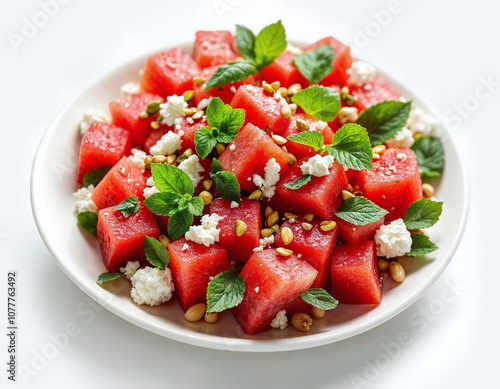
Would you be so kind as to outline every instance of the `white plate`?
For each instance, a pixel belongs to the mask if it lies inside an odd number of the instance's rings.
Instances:
[[[45,243],[61,268],[82,290],[99,303],[120,317],[138,326],[165,337],[190,344],[215,349],[252,352],[283,351],[314,347],[342,340],[359,334],[377,326],[393,317],[414,303],[441,274],[451,259],[460,241],[464,229],[468,211],[468,192],[462,164],[450,134],[441,122],[438,133],[441,137],[445,151],[446,166],[435,195],[444,202],[444,212],[438,224],[428,231],[434,241],[441,249],[426,259],[415,259],[411,271],[404,282],[397,286],[386,280],[382,302],[378,307],[341,305],[321,320],[316,320],[309,334],[302,334],[290,327],[283,331],[272,330],[250,337],[243,332],[229,312],[222,313],[217,324],[191,323],[185,321],[181,310],[175,300],[154,308],[137,306],[129,299],[130,285],[125,279],[105,288],[96,284],[97,275],[105,271],[99,251],[96,239],[81,230],[73,213],[75,201],[72,194],[77,190],[76,173],[79,146],[81,139],[77,128],[83,112],[89,109],[100,109],[106,112],[108,103],[120,96],[120,86],[129,81],[139,81],[138,71],[144,66],[146,55],[120,67],[96,81],[61,112],[45,133],[37,151],[32,170],[31,191],[32,208],[39,231]],[[402,94],[429,112],[437,116],[431,107],[386,73],[378,71],[398,88]],[[190,53],[192,45],[186,44],[178,46]]]

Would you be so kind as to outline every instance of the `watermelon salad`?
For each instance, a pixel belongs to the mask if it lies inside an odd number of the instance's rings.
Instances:
[[[155,306],[177,300],[188,321],[216,322],[221,311],[230,311],[247,335],[290,326],[305,332],[339,304],[381,304],[383,282],[404,282],[409,263],[438,249],[424,230],[438,222],[443,204],[433,199],[434,189],[426,180],[439,177],[444,167],[443,147],[436,133],[437,120],[400,94],[370,63],[352,59],[349,46],[330,36],[301,49],[287,42],[285,29],[280,21],[263,28],[257,35],[244,26],[236,25],[236,31],[197,31],[192,54],[176,48],[149,55],[141,73],[140,83],[124,79],[121,95],[109,103],[109,115],[96,111],[86,112],[79,127],[82,136],[77,175],[77,220],[83,230],[97,237],[105,270],[96,280],[100,284],[124,277],[131,281],[131,299],[137,304]]]

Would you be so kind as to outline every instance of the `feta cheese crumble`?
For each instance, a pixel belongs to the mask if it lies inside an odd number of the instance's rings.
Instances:
[[[189,245],[186,243],[182,246],[181,251],[183,251],[183,252],[188,250],[189,249]]]
[[[276,188],[276,184],[278,183],[280,177],[279,173],[281,169],[280,165],[277,163],[275,157],[268,160],[264,169],[264,178],[259,175],[255,174],[253,176],[253,182],[262,192],[264,197],[270,199],[274,196]]]
[[[155,185],[155,183],[153,177],[149,177],[146,183],[147,185],[148,186],[144,188],[143,192],[143,196],[146,198],[148,198],[154,194],[159,193],[161,193],[160,192]]]
[[[205,98],[200,101],[197,106],[198,111],[199,110],[203,110],[207,108],[212,99],[212,97],[208,98]]]
[[[255,287],[254,291],[255,289],[255,293],[259,293],[260,287],[258,286],[256,287]]]
[[[102,122],[108,122],[109,120],[106,115],[102,112],[100,111],[90,110],[86,112],[85,112],[79,125],[79,129],[81,136],[85,135],[89,128],[91,123],[95,121]]]
[[[141,150],[136,148],[132,148],[131,153],[133,154],[129,156],[129,158],[144,174],[146,166],[145,163],[145,158],[147,157],[147,153]]]
[[[425,136],[433,135],[436,129],[438,123],[436,118],[432,115],[424,112],[420,107],[416,106],[411,110],[408,118],[406,127],[414,133],[419,133]]]
[[[238,208],[239,204],[237,202],[233,201],[231,201],[230,207],[233,208]]]
[[[174,284],[170,269],[166,268],[163,270],[151,267],[145,267],[147,268],[137,270],[131,278],[132,285],[131,296],[136,304],[141,305],[146,305],[155,306],[170,300],[174,289]]]
[[[125,267],[120,267],[119,271],[125,275],[127,279],[131,280],[131,278],[137,271],[140,267],[140,265],[139,261],[129,261],[126,265]]]
[[[212,244],[219,241],[219,237],[220,229],[217,228],[219,221],[224,218],[215,213],[210,214],[212,215],[204,215],[201,220],[201,225],[197,226],[191,226],[187,233],[185,235],[186,240],[194,241],[195,243],[202,244],[208,247]]]
[[[174,125],[175,119],[182,118],[184,115],[183,110],[189,105],[185,101],[183,96],[172,95],[167,97],[167,102],[163,104],[160,104],[160,115],[163,116],[163,121],[169,126]]]
[[[128,82],[121,87],[121,92],[124,94],[128,95],[132,94],[136,94],[140,92],[140,84],[138,83],[132,82]]]
[[[322,156],[317,154],[312,157],[307,161],[303,163],[300,167],[302,171],[303,175],[311,175],[319,177],[325,176],[329,174],[329,168],[331,168],[334,162],[334,157],[330,155]]]
[[[192,181],[195,188],[202,180],[200,173],[206,171],[200,163],[199,157],[195,153],[188,158],[180,163],[178,167],[180,169],[188,175]]]
[[[381,226],[375,235],[375,241],[377,245],[377,255],[390,258],[401,256],[411,251],[412,240],[411,235],[402,219],[397,219],[390,223],[391,224]]]
[[[235,144],[231,144],[229,147],[230,150],[233,151],[236,149],[236,145]]]
[[[170,131],[165,134],[162,137],[155,145],[150,148],[151,155],[170,155],[174,153],[181,148],[182,144],[182,140],[181,138],[182,134],[173,132],[174,131]]]
[[[270,237],[266,237],[262,239],[259,239],[259,247],[254,248],[253,251],[254,252],[263,251],[266,246],[269,245],[273,244],[275,240],[275,236],[273,235],[268,236]]]
[[[364,61],[354,61],[351,66],[351,68],[347,71],[350,76],[350,81],[359,86],[363,86],[366,83],[371,81],[375,78],[376,74],[376,68],[372,65]]]
[[[72,195],[77,199],[76,206],[76,213],[87,212],[91,212],[98,213],[99,209],[98,208],[92,199],[92,193],[95,189],[93,185],[89,185],[88,187],[83,187]]]
[[[387,147],[398,148],[410,148],[414,143],[413,132],[406,127],[403,127],[399,132],[395,134],[393,138],[389,139],[386,143]]]
[[[288,319],[286,315],[286,310],[280,310],[276,315],[274,319],[272,320],[271,325],[272,328],[284,330],[288,325]]]

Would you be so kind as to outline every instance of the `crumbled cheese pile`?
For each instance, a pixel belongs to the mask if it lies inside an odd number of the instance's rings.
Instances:
[[[92,193],[95,189],[93,185],[89,185],[88,187],[83,187],[72,195],[77,199],[76,206],[76,213],[87,212],[91,212],[98,213],[98,208],[92,199]]]
[[[387,147],[398,148],[410,148],[414,143],[414,141],[413,132],[406,127],[404,127],[390,139],[386,142]]]
[[[351,66],[351,68],[347,71],[350,76],[350,81],[359,86],[363,86],[366,83],[371,81],[375,78],[376,74],[376,68],[372,65],[364,61],[354,61]]]
[[[402,219],[397,219],[390,223],[391,224],[381,226],[375,235],[375,241],[377,245],[377,255],[390,258],[401,256],[411,251],[412,240],[411,235]]]
[[[188,158],[180,163],[178,167],[180,169],[189,176],[193,183],[195,187],[202,181],[202,177],[199,173],[206,171],[200,163],[199,157],[195,153]]]
[[[334,162],[334,157],[330,155],[322,156],[316,154],[307,161],[300,166],[302,171],[303,175],[311,175],[319,177],[325,176],[329,174],[329,170],[332,166]]]
[[[128,82],[121,87],[121,92],[124,94],[128,95],[132,94],[136,94],[140,92],[140,84],[133,82]]]
[[[262,239],[259,239],[259,247],[254,248],[253,251],[254,252],[263,251],[266,246],[269,245],[273,244],[275,240],[275,236],[273,235],[268,236],[270,237],[266,237]]]
[[[237,202],[233,201],[231,201],[230,207],[233,208],[238,208],[239,204]]]
[[[172,95],[167,97],[167,102],[160,105],[160,114],[163,118],[163,120],[169,127],[175,124],[176,119],[181,119],[184,115],[183,110],[189,105],[185,101],[183,96]]]
[[[276,187],[280,177],[279,173],[281,169],[280,165],[277,163],[275,157],[268,160],[264,169],[265,174],[263,179],[260,175],[254,174],[253,177],[253,181],[256,186],[262,191],[264,197],[269,199],[273,197],[275,193]]]
[[[134,275],[130,278],[132,285],[131,296],[136,304],[141,305],[146,305],[155,306],[170,300],[174,291],[174,284],[170,269],[166,268],[163,270],[151,267],[145,267],[147,268],[137,270]]]
[[[156,186],[154,181],[153,177],[149,177],[146,183],[147,185],[148,186],[144,188],[143,192],[143,196],[146,198],[148,198],[154,194],[159,193],[159,191]]]
[[[286,315],[286,310],[280,310],[276,315],[274,319],[272,320],[271,325],[272,328],[284,330],[288,325],[288,319]]]
[[[89,128],[91,123],[95,121],[102,122],[109,122],[109,120],[105,114],[103,112],[99,111],[90,110],[86,112],[85,112],[79,125],[79,129],[81,136],[85,135]]]
[[[433,135],[436,129],[438,123],[436,118],[432,115],[424,112],[419,106],[415,106],[410,112],[407,122],[407,128],[414,133],[419,133],[425,136],[429,136]]]
[[[212,215],[204,215],[201,220],[201,225],[197,226],[191,226],[187,233],[185,235],[185,239],[188,240],[193,241],[199,244],[202,244],[208,247],[215,242],[219,242],[219,237],[220,229],[217,228],[219,221],[224,218],[215,213],[210,214]]]
[[[181,149],[182,141],[181,137],[183,134],[183,132],[176,133],[172,131],[165,133],[160,140],[158,140],[156,144],[150,148],[151,155],[170,155]]]
[[[141,150],[136,148],[132,148],[131,153],[132,153],[129,157],[129,158],[144,174],[146,166],[145,163],[145,158],[147,157],[147,153]]]
[[[130,280],[140,267],[140,265],[139,261],[129,261],[126,265],[125,267],[120,267],[120,272],[124,274],[126,278]]]

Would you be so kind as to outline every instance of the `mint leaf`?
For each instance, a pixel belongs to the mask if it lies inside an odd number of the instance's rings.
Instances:
[[[153,115],[159,112],[161,108],[160,109],[160,105],[163,103],[159,101],[158,102],[154,102],[149,104],[147,107],[146,111],[149,116]]]
[[[281,20],[276,23],[270,25],[263,28],[256,37],[254,49],[255,55],[255,61],[260,69],[271,64],[286,48],[287,44],[286,39],[286,33],[281,21]]]
[[[411,251],[404,255],[411,257],[418,257],[426,255],[433,252],[439,248],[439,247],[430,241],[429,237],[421,234],[416,233],[412,233],[411,236],[412,242]]]
[[[336,308],[339,302],[334,298],[327,292],[323,289],[319,288],[311,288],[301,293],[300,297],[307,303],[317,308],[327,310],[331,310]]]
[[[354,170],[372,170],[372,154],[370,140],[366,131],[364,128],[356,124],[349,123],[343,126],[335,133],[331,147],[327,146],[326,149],[329,153],[331,155],[345,167]]]
[[[151,166],[151,171],[155,185],[160,192],[169,192],[177,194],[182,197],[185,194],[194,195],[194,187],[193,183],[187,174],[178,168],[167,164],[161,164],[153,163]]]
[[[98,216],[96,213],[92,212],[82,212],[78,213],[77,218],[79,225],[87,232],[95,236],[97,236],[97,228]]]
[[[358,118],[357,123],[366,128],[370,138],[372,145],[379,145],[384,143],[391,138],[405,126],[411,109],[411,101],[407,102],[391,101],[384,101],[373,106],[362,112],[361,113]]]
[[[150,211],[157,215],[162,216],[170,216],[178,210],[180,200],[183,198],[175,193],[167,192],[162,192],[160,193],[156,193],[145,199],[144,204]]]
[[[216,140],[222,143],[230,143],[235,138],[245,121],[245,110],[232,108],[229,104],[224,104],[220,98],[216,97],[211,100],[206,112],[207,121],[213,134],[217,133]]]
[[[254,50],[255,42],[255,36],[253,32],[247,28],[241,25],[236,25],[236,34],[235,39],[238,49],[240,53],[246,60],[251,61],[255,61],[255,54]]]
[[[416,139],[412,149],[414,151],[419,167],[420,173],[422,178],[435,178],[440,176],[444,168],[444,150],[441,141],[438,137],[432,136],[429,137],[421,136]]]
[[[200,158],[204,159],[209,155],[217,143],[217,140],[212,131],[207,127],[201,127],[196,131],[194,139],[195,141],[195,146],[196,152]]]
[[[220,312],[234,307],[240,304],[243,299],[243,297],[245,290],[245,279],[240,275],[238,269],[226,271],[216,276],[209,282],[207,290],[207,313]]]
[[[406,226],[409,230],[416,230],[430,227],[438,221],[442,212],[442,202],[438,202],[428,199],[423,199],[413,202],[407,209],[403,219]]]
[[[215,74],[211,77],[206,86],[205,89],[206,90],[246,79],[247,77],[256,73],[258,68],[252,63],[244,61],[239,61],[237,62],[233,62],[219,67]]]
[[[239,203],[241,194],[239,183],[234,173],[225,171],[216,173],[213,177],[214,182],[217,189],[220,193],[223,198],[230,201],[234,201]]]
[[[90,171],[85,174],[83,178],[83,184],[86,188],[90,185],[97,186],[107,173],[112,167],[111,165],[106,165],[104,167]]]
[[[144,245],[144,249],[147,260],[154,266],[161,270],[165,269],[168,265],[170,258],[168,251],[163,245],[163,244],[153,237],[145,236]]]
[[[198,197],[192,197],[187,206],[187,208],[192,214],[196,216],[200,216],[203,215],[204,205],[202,198]]]
[[[355,225],[365,225],[379,221],[383,217],[389,212],[380,207],[364,197],[360,196],[352,198],[350,198],[344,201],[335,215],[336,216],[346,221]]]
[[[323,147],[324,143],[323,135],[319,132],[314,130],[312,131],[305,131],[295,134],[288,136],[287,139],[296,143],[297,143],[312,147],[317,151]]]
[[[333,69],[332,63],[335,57],[334,48],[330,45],[323,45],[316,48],[315,50],[296,55],[293,60],[293,64],[297,67],[302,75],[311,83],[317,83],[323,79],[327,75],[331,73]]]
[[[129,197],[121,202],[115,209],[116,211],[120,211],[124,217],[128,217],[135,213],[139,211],[140,207],[140,205],[138,201],[138,198],[134,196],[130,197]]]
[[[108,272],[100,274],[97,280],[97,284],[101,284],[107,282],[120,278],[124,275],[123,273],[113,272]]]
[[[187,209],[182,209],[172,214],[169,219],[168,224],[168,232],[170,239],[174,240],[179,238],[183,236],[189,229],[193,222],[193,214]]]
[[[303,175],[303,176],[294,181],[290,182],[291,183],[284,184],[284,187],[294,190],[298,189],[304,186],[313,179],[311,175]]]
[[[297,93],[291,98],[292,102],[303,108],[304,112],[326,122],[332,121],[337,115],[341,106],[341,102],[340,95],[333,89],[318,85],[313,85]]]
[[[213,158],[212,162],[211,175],[215,174],[219,172],[224,171],[222,164],[215,158]]]

